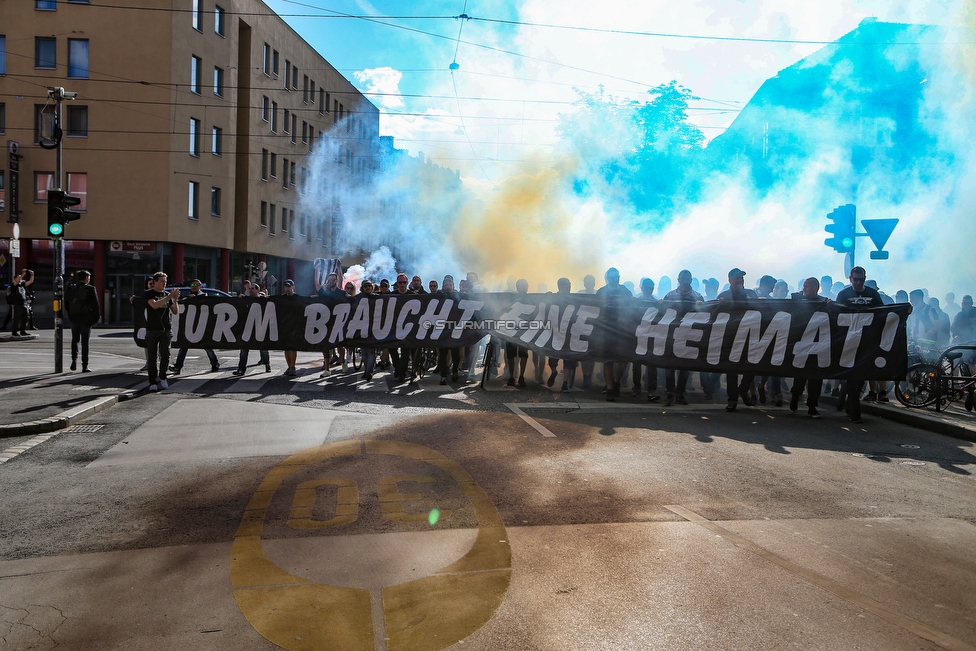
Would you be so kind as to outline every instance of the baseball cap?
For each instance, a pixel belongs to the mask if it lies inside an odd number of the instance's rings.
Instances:
[[[734,268],[729,272],[728,277],[739,276],[745,276],[746,274],[747,273],[738,268]]]
[[[295,285],[294,281],[290,279],[286,279],[283,284],[285,285],[283,286],[293,286]]]

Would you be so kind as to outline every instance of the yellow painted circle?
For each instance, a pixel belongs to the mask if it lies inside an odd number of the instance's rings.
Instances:
[[[374,651],[376,647],[371,596],[369,590],[316,583],[285,571],[271,561],[262,548],[261,539],[267,510],[276,491],[288,477],[305,467],[329,459],[375,455],[387,455],[422,461],[438,468],[452,477],[473,507],[478,525],[476,541],[464,556],[431,575],[382,589],[382,614],[388,651],[435,651],[453,645],[481,628],[497,611],[505,597],[511,578],[511,551],[502,519],[488,496],[459,465],[438,452],[415,444],[391,441],[350,441],[324,445],[293,455],[271,470],[250,500],[233,543],[230,572],[235,599],[248,621],[264,638],[289,651],[319,650]],[[344,480],[330,479],[304,483],[297,488],[292,516],[302,521],[307,496],[298,491],[313,491],[316,484],[326,482],[338,485],[337,515],[328,523],[345,524],[359,496]]]

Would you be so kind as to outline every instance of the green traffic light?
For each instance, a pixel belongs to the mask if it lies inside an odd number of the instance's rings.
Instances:
[[[846,248],[849,248],[853,246],[853,239],[849,237],[846,237],[842,239],[842,246]]]
[[[49,225],[49,234],[53,236],[58,236],[62,235],[63,231],[63,225],[59,223],[53,223]]]

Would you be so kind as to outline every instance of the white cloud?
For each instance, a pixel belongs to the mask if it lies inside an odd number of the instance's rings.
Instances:
[[[370,100],[381,108],[393,109],[404,107],[404,102],[399,90],[399,85],[403,76],[401,72],[388,66],[354,72],[354,77],[362,85]]]

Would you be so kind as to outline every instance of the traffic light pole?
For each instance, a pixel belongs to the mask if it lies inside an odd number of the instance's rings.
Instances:
[[[63,311],[65,260],[64,243],[63,237],[56,237],[53,242],[54,264],[54,276],[53,280],[54,298],[53,304],[54,314],[55,353],[54,358],[55,366],[54,373],[63,373]],[[63,138],[58,136],[56,152],[56,190],[61,191],[63,187]],[[62,103],[66,96],[65,90],[61,87],[50,89],[49,94],[56,102],[56,124],[59,128],[62,123]]]

